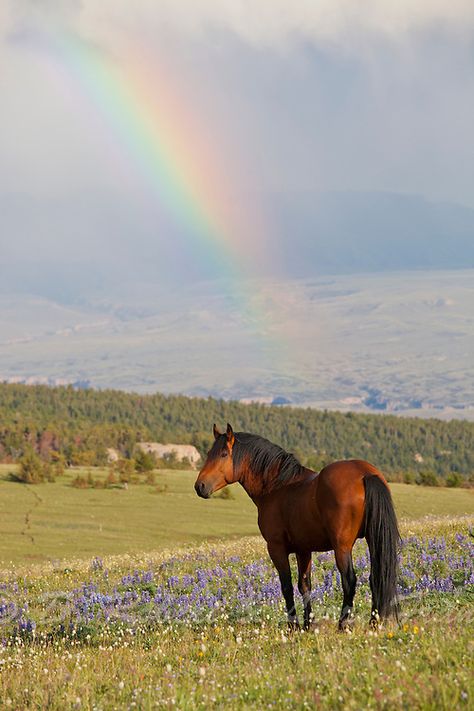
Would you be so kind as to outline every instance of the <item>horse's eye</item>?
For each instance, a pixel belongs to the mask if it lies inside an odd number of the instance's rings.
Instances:
[[[223,458],[227,457],[228,454],[227,450],[223,450],[221,453],[221,458]]]

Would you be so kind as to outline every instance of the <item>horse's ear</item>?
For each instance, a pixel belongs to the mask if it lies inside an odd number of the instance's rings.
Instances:
[[[220,436],[221,436],[221,434],[217,427],[215,423],[214,422],[213,428],[213,432],[215,440],[216,439]]]
[[[226,432],[227,441],[232,448],[235,439],[232,427],[228,422]]]

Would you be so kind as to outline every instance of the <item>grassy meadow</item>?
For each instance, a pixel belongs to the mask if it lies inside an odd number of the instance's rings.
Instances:
[[[162,550],[207,540],[254,535],[258,534],[255,506],[238,484],[228,488],[231,499],[215,497],[208,501],[197,498],[193,487],[197,472],[173,470],[157,470],[155,485],[133,484],[126,489],[120,486],[110,489],[76,489],[71,486],[72,479],[91,471],[94,478],[105,478],[108,470],[95,468],[75,468],[67,471],[53,483],[29,486],[10,481],[8,474],[16,468],[11,465],[0,465],[0,567],[48,561],[56,562],[66,558],[78,558]],[[391,487],[398,516],[402,519],[414,519],[426,516],[474,514],[474,490],[421,487],[393,483]]]
[[[94,479],[106,478],[108,470],[97,468],[75,468],[68,470],[53,483],[32,486],[10,481],[8,475],[15,467],[0,465],[0,566],[15,563],[30,563],[78,557],[88,557],[159,550],[215,538],[242,536],[258,533],[254,506],[241,487],[233,486],[231,500],[216,498],[203,502],[194,492],[195,471],[164,470],[156,471],[156,484],[132,484],[126,489],[119,485],[110,489],[77,489],[70,484],[77,475],[85,477],[91,471]]]
[[[473,708],[474,704],[474,670],[473,561],[474,494],[467,490],[391,485],[404,539],[401,567],[401,617],[373,633],[368,627],[370,601],[365,541],[356,545],[354,559],[360,585],[356,597],[356,616],[352,634],[340,634],[335,628],[342,598],[332,553],[313,556],[313,630],[288,636],[278,581],[256,529],[256,510],[240,487],[231,487],[233,498],[204,501],[194,495],[194,472],[157,471],[155,485],[139,484],[123,489],[75,489],[70,484],[77,470],[48,485],[26,486],[8,480],[9,466],[0,471],[0,561],[0,707],[47,709],[242,709],[246,708],[411,709]],[[96,470],[93,477],[107,474]]]

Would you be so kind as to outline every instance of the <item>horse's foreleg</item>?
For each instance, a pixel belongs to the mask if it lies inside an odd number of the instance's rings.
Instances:
[[[288,555],[284,545],[268,543],[267,546],[270,557],[277,570],[279,577],[283,596],[285,601],[288,619],[288,625],[290,630],[294,630],[299,628],[299,622],[296,613],[294,598],[293,587],[289,562]]]
[[[312,608],[311,607],[311,552],[297,553],[298,573],[298,588],[301,595],[302,595],[304,607],[304,629],[308,630],[310,626]]]
[[[347,628],[350,622],[352,615],[353,603],[356,587],[356,577],[353,566],[351,550],[335,549],[335,553],[336,563],[341,575],[342,586],[343,590],[343,603],[339,623],[339,628],[341,631]]]

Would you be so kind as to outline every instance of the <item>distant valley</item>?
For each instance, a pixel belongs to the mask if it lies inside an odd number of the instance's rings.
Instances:
[[[43,296],[9,292],[0,294],[0,380],[24,382],[75,383],[77,387],[117,388],[142,392],[180,393],[358,411],[376,411],[474,419],[474,270],[408,271],[249,282],[240,297],[231,296],[224,283],[189,284],[177,293],[154,283],[123,282],[119,288],[93,291],[67,304]]]

